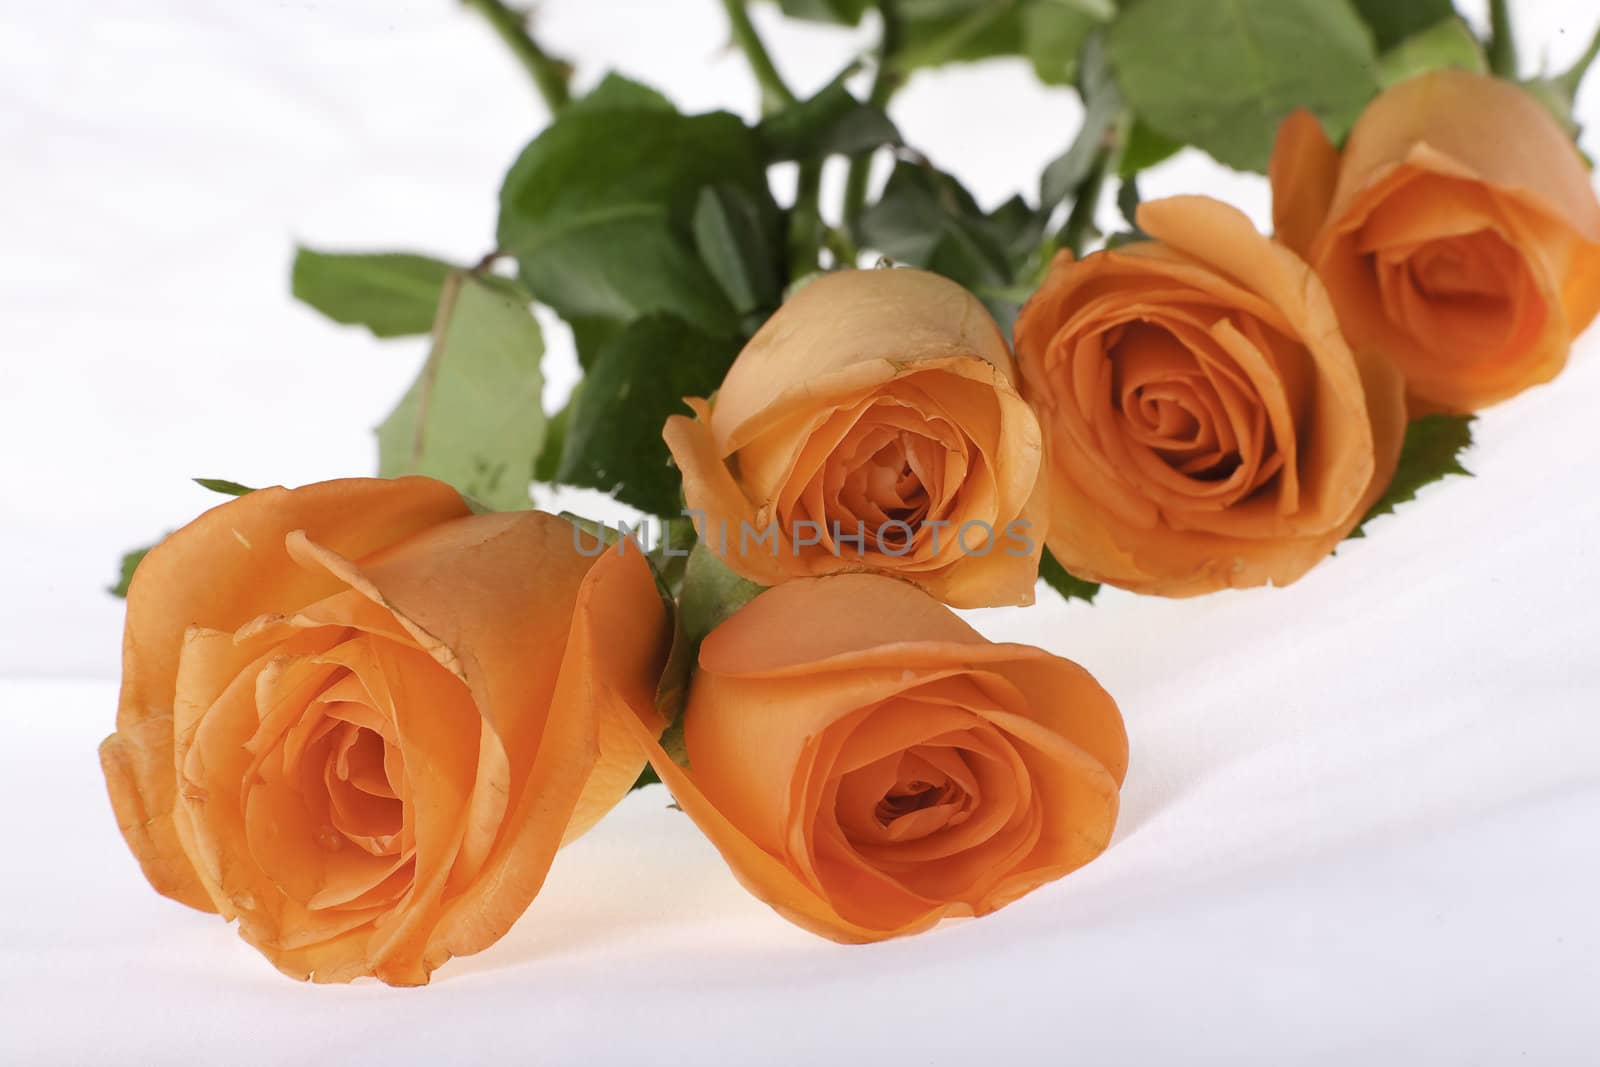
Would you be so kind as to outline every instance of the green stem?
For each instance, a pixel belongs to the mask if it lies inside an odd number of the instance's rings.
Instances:
[[[788,241],[789,278],[791,282],[818,269],[820,251],[826,237],[826,228],[821,217],[820,204],[820,183],[822,167],[820,160],[808,160],[800,164],[795,202],[790,214]]]
[[[569,70],[566,64],[546,53],[533,38],[528,29],[526,15],[513,10],[500,0],[462,0],[466,7],[476,11],[487,21],[529,73],[552,115],[560,112],[570,101],[568,83]]]
[[[1074,257],[1082,257],[1085,246],[1095,230],[1095,217],[1104,183],[1111,166],[1111,152],[1103,147],[1096,155],[1085,178],[1076,190],[1073,206],[1057,238],[1056,246],[1070,249]]]
[[[855,267],[860,253],[852,238],[842,230],[829,226],[824,226],[821,243],[833,256],[835,267]]]
[[[770,113],[797,102],[797,98],[784,81],[749,17],[744,0],[722,0],[735,41],[743,53],[756,78],[761,91],[763,112]]]
[[[822,219],[820,209],[821,161],[811,160],[800,164],[795,202],[790,212],[787,245],[789,277],[793,280],[818,269],[820,253],[827,236],[827,228]],[[760,87],[763,112],[768,114],[797,103],[798,99],[782,77],[749,17],[745,0],[722,0],[735,42],[743,53]]]
[[[1074,256],[1081,257],[1090,238],[1097,233],[1095,219],[1103,187],[1108,177],[1118,172],[1129,136],[1133,120],[1131,112],[1123,111],[1100,132],[1089,167],[1073,191],[1074,199],[1072,208],[1056,239],[1055,247],[1070,249]],[[1090,131],[1080,130],[1080,138]]]
[[[1490,0],[1490,22],[1491,34],[1487,49],[1490,68],[1498,76],[1509,79],[1516,79],[1518,66],[1515,41],[1508,0]]]
[[[902,75],[894,66],[902,39],[902,25],[897,8],[897,0],[880,0],[879,8],[882,25],[875,76],[867,101],[870,106],[885,108],[902,81]],[[844,227],[858,241],[858,220],[864,209],[873,156],[872,152],[864,152],[851,159],[846,180],[843,210]]]

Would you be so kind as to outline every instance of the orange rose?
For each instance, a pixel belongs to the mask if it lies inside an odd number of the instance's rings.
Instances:
[[[986,914],[1095,858],[1111,839],[1127,757],[1126,734],[1115,703],[1082,667],[1029,646],[990,643],[934,600],[905,582],[874,575],[856,574],[790,582],[763,593],[711,633],[702,645],[682,724],[689,771],[674,764],[654,741],[653,728],[636,720],[635,734],[680,806],[706,832],[745,887],[798,925],[840,942],[872,941],[922,930],[948,916]]]
[[[1477,410],[1552,378],[1564,367],[1571,341],[1600,312],[1600,210],[1584,164],[1572,143],[1545,110],[1514,84],[1460,71],[1440,71],[1405,81],[1382,94],[1359,119],[1341,156],[1310,113],[1302,111],[1284,121],[1270,167],[1278,237],[1305,255],[1326,283],[1352,346],[1379,350],[1400,366],[1418,409]]]
[[[979,302],[957,284],[927,272],[897,269],[835,272],[808,283],[758,331],[735,362],[713,400],[688,400],[697,417],[673,416],[663,435],[681,471],[688,506],[704,515],[705,542],[738,574],[767,586],[799,576],[869,569],[901,576],[960,607],[1032,603],[1043,531],[1041,448],[1038,424],[1015,388],[1012,358],[997,326]]]
[[[155,889],[184,903],[240,920],[240,934],[290,976],[336,982],[370,974],[392,984],[420,984],[446,958],[480,951],[503,935],[536,895],[558,846],[590,825],[626,793],[644,761],[622,730],[648,720],[671,629],[647,564],[638,552],[580,555],[569,523],[535,511],[472,516],[456,491],[428,478],[360,479],[260,490],[213,509],[157,546],[138,567],[129,593],[118,727],[100,751],[118,825]]]
[[[1079,262],[1062,252],[1018,319],[1015,334],[1025,392],[1043,422],[1051,456],[1051,552],[1074,575],[1143,592],[1174,596],[1297,580],[1344,538],[1387,485],[1398,459],[1405,421],[1400,378],[1381,358],[1355,358],[1341,337],[1325,291],[1306,265],[1290,251],[1258,234],[1242,213],[1206,197],[1179,197],[1142,205],[1138,224],[1156,240],[1096,253]]]

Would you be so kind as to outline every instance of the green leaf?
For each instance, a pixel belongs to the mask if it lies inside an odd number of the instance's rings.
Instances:
[[[782,109],[761,122],[758,131],[772,160],[811,160],[831,155],[854,155],[886,145],[901,144],[899,131],[882,109],[856,100],[840,81],[835,81],[810,98]]]
[[[508,297],[502,289],[473,276],[459,273],[447,281],[431,352],[415,383],[377,430],[380,477],[423,474],[445,481],[464,494],[500,511],[528,507],[528,490],[546,430],[541,404],[543,342],[539,327],[526,303]]]
[[[597,111],[580,109],[563,113],[527,147],[508,173],[500,195],[499,245],[518,259],[520,274],[531,294],[570,322],[577,319],[626,321],[657,311],[674,313],[712,333],[735,334],[741,326],[737,312],[695,249],[691,221],[702,188],[713,183],[737,187],[750,196],[775,242],[780,219],[766,182],[764,148],[759,138],[735,116],[719,113],[689,117],[649,107]]]
[[[1132,123],[1119,161],[1118,176],[1125,179],[1166,160],[1182,149],[1182,144],[1157,132],[1141,119],[1136,117]]]
[[[1086,0],[1080,4],[1061,0],[1036,0],[1021,7],[1022,53],[1030,60],[1039,79],[1047,85],[1071,85],[1077,82],[1080,56],[1086,39],[1093,30],[1113,18],[1117,10],[1111,0]]]
[[[581,369],[586,371],[592,366],[600,350],[621,331],[626,324],[624,320],[605,318],[570,317],[565,320],[572,333]]]
[[[1066,600],[1080,599],[1089,603],[1093,602],[1101,587],[1098,583],[1093,583],[1077,578],[1066,571],[1047,548],[1041,555],[1039,577]]]
[[[1014,0],[899,0],[902,35],[901,49],[894,59],[894,67],[903,74],[919,68],[1019,54],[1023,48],[1023,28],[1022,5]]]
[[[1085,103],[1085,114],[1078,131],[1068,149],[1045,168],[1040,181],[1040,211],[1046,215],[1078,192],[1094,170],[1097,157],[1124,119],[1125,104],[1113,78],[1106,51],[1104,34],[1094,34],[1085,42],[1078,77],[1079,92]]]
[[[1378,75],[1380,84],[1385,88],[1429,71],[1445,69],[1459,69],[1481,74],[1488,73],[1487,61],[1481,44],[1464,21],[1452,17],[1444,20],[1406,40],[1383,54],[1379,62]]]
[[[902,160],[895,166],[878,201],[865,210],[860,225],[868,245],[907,265],[926,266],[948,234],[972,227],[984,216],[973,197],[955,178],[931,167]],[[998,248],[985,240],[984,267],[1002,273],[1005,258]]]
[[[1455,15],[1452,0],[1352,0],[1356,11],[1372,32],[1379,52],[1386,52],[1402,42]]]
[[[1065,152],[1045,167],[1040,179],[1040,211],[1049,212],[1072,197],[1090,175],[1097,153],[1113,129],[1121,112],[1120,102],[1113,94],[1101,98],[1087,110],[1078,134]]]
[[[657,90],[620,74],[612,72],[603,77],[602,81],[581,98],[568,105],[563,113],[570,114],[575,111],[648,110],[671,112],[677,111],[670,100]]]
[[[617,499],[651,514],[674,516],[680,513],[681,481],[660,434],[668,414],[683,413],[682,397],[710,395],[717,388],[741,345],[737,339],[711,337],[671,315],[650,315],[635,321],[603,348],[584,382],[570,417],[557,480],[563,483],[614,492]]]
[[[1116,0],[895,0],[902,40],[893,65],[903,74],[922,67],[1017,55],[1027,57],[1046,84],[1067,84],[1073,80],[1078,47],[1088,30],[1115,17]]]
[[[1451,475],[1472,475],[1460,462],[1460,456],[1473,442],[1471,427],[1474,417],[1436,414],[1417,419],[1408,424],[1397,469],[1388,488],[1349,536],[1353,538],[1364,537],[1366,525],[1379,516],[1393,513],[1398,505],[1412,501],[1423,487]]]
[[[236,497],[251,493],[254,489],[229,480],[197,477],[192,480],[204,488],[220,494]]]
[[[1347,0],[1135,0],[1111,26],[1111,56],[1121,89],[1135,112],[1163,136],[1200,147],[1226,165],[1264,172],[1279,124],[1290,112],[1304,106],[1317,115],[1335,138],[1342,137],[1377,90],[1373,37]]]
[[[702,188],[692,222],[696,247],[703,261],[735,309],[742,315],[776,307],[782,295],[781,263],[782,250],[772,239],[759,205],[737,186],[721,185]]]
[[[1109,22],[1116,16],[1119,0],[1036,0],[1038,6],[1055,7],[1072,10],[1092,18],[1101,23]]]
[[[453,266],[437,259],[409,253],[344,254],[319,252],[302,246],[296,250],[291,279],[292,295],[337,322],[364,326],[380,338],[428,333],[432,328],[441,289]]]
[[[901,161],[897,164],[879,200],[867,208],[859,220],[864,244],[906,265],[921,267],[949,277],[978,294],[1003,328],[1008,329],[1019,305],[1010,295],[1000,296],[1016,280],[1010,252],[1020,240],[1015,209],[1005,205],[993,217],[986,215],[956,179],[931,167]]]
[[[1045,219],[1018,194],[1000,206],[979,223],[998,244],[1012,267],[1014,276],[1021,266],[1038,253],[1043,234]]]
[[[549,417],[546,428],[545,438],[534,467],[533,480],[544,483],[551,483],[556,481],[563,452],[567,428],[570,418],[583,384],[581,379],[576,384],[567,401],[557,413]]]
[[[106,588],[111,595],[126,599],[134,572],[142,560],[156,545],[151,545],[126,552],[121,558],[119,564],[119,576],[117,582],[112,586]]]
[[[727,567],[702,541],[694,546],[688,559],[680,602],[680,615],[685,634],[696,648],[714,629],[767,588],[740,576]]]
[[[793,18],[843,24],[853,26],[859,24],[862,16],[868,8],[875,6],[875,0],[777,0],[785,15]]]

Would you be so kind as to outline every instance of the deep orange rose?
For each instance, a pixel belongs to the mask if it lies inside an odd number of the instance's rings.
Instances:
[[[687,504],[704,515],[704,542],[740,575],[768,586],[796,576],[867,570],[900,575],[959,608],[1032,603],[1045,518],[1039,425],[1015,387],[1012,358],[998,327],[980,303],[956,283],[921,270],[838,271],[811,281],[764,324],[736,360],[713,400],[689,399],[696,417],[673,416],[663,435],[682,473]]]
[[[786,918],[815,933],[844,942],[872,941],[923,930],[947,916],[983,915],[1086,863],[1105,849],[1112,833],[1128,754],[1123,722],[1111,697],[1078,665],[1029,646],[990,643],[929,596],[901,580],[856,574],[792,581],[763,593],[712,632],[702,645],[682,724],[689,769],[677,767],[655,742],[653,725],[636,721],[636,736],[677,801],[716,845],[742,884]]]
[[[1146,593],[1183,597],[1224,588],[1291,583],[1331,552],[1388,484],[1397,463],[1405,422],[1401,380],[1386,360],[1354,357],[1342,338],[1326,293],[1306,264],[1286,248],[1261,236],[1240,212],[1207,197],[1178,197],[1142,205],[1137,221],[1154,240],[1093,254],[1078,262],[1062,252],[1018,319],[1015,335],[1025,394],[1041,418],[1049,448],[1052,514],[1048,547],[1072,574]]]
[[[239,920],[241,935],[290,976],[336,982],[370,974],[392,984],[420,984],[448,957],[480,951],[503,935],[538,892],[557,847],[586,828],[625,794],[644,763],[628,733],[654,718],[653,699],[671,628],[647,564],[638,552],[582,556],[566,521],[536,512],[472,515],[456,491],[428,478],[358,479],[255,491],[207,512],[153,549],[135,573],[129,593],[118,727],[100,751],[117,822],[153,887],[181,902]]]
[[[1323,278],[1352,347],[1381,351],[1402,369],[1418,410],[1473,411],[1552,378],[1564,367],[1572,339],[1600,312],[1600,207],[1577,149],[1547,112],[1518,87],[1496,79],[1460,71],[1440,71],[1409,80],[1384,92],[1357,121],[1342,154],[1331,145],[1315,117],[1302,110],[1281,127],[1270,168],[1277,236],[1306,257]]]

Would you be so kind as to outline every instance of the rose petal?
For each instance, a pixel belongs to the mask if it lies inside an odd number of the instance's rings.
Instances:
[[[1086,673],[1035,648],[991,645],[923,592],[882,576],[842,575],[786,583],[755,598],[707,638],[685,712],[684,735],[692,772],[672,764],[644,725],[635,729],[659,774],[684,809],[711,838],[745,886],[792,921],[838,941],[874,940],[919,930],[943,917],[981,913],[1078,864],[1110,838],[1118,783],[1126,765],[1126,739],[1114,706]],[[883,822],[878,807],[906,776],[940,782],[941,799]],[[893,640],[884,641],[882,619],[894,619]],[[1034,700],[1045,702],[1044,719],[1035,719]]]
[[[1364,396],[1363,377],[1319,281],[1291,251],[1260,236],[1239,212],[1204,198],[1180,197],[1141,205],[1140,225],[1157,240],[1076,262],[1062,257],[1017,322],[1017,341],[1029,397],[1047,414],[1052,441],[1052,551],[1063,565],[1079,576],[1175,597],[1223,587],[1292,582],[1312,566],[1361,518],[1358,507],[1375,481],[1392,473],[1377,462],[1374,421]],[[1159,446],[1151,433],[1193,433],[1193,452]],[[1398,424],[1380,428],[1386,439],[1400,431],[1403,421],[1380,403],[1378,411]],[[1151,330],[1165,330],[1177,343],[1156,351]],[[1150,389],[1153,407],[1125,415]],[[1204,378],[1179,373],[1187,358]]]
[[[1330,216],[1344,218],[1352,202],[1370,182],[1412,156],[1416,145],[1424,145],[1478,180],[1503,188],[1537,210],[1565,222],[1590,242],[1600,242],[1600,209],[1578,150],[1553,119],[1524,89],[1498,78],[1447,69],[1412,78],[1384,92],[1365,110],[1348,137]]]
[[[633,736],[635,724],[653,720],[657,733],[662,726],[653,708],[655,688],[666,658],[671,632],[650,568],[639,551],[611,549],[597,557],[581,579],[572,608],[558,616],[572,626],[560,644],[560,666],[547,707],[560,711],[546,719],[532,765],[515,785],[504,827],[478,878],[450,903],[427,948],[430,962],[478,951],[502,935],[537,895],[556,850],[570,836],[569,827],[585,828],[623,796],[642,768],[645,756]],[[508,563],[573,551],[558,519],[524,512],[515,535],[495,540],[494,551],[505,554],[492,570],[503,582],[508,575],[531,575],[532,568],[512,569]],[[516,660],[499,662],[506,679],[485,682],[486,691],[527,684]],[[534,634],[550,610],[548,603],[519,598]]]
[[[297,490],[260,489],[211,510],[155,546],[140,564],[129,589],[117,731],[102,747],[102,761],[119,827],[156,891],[202,910],[212,907],[210,897],[180,849],[171,822],[177,783],[170,719],[177,667],[176,652],[185,630],[193,624],[229,632],[263,612],[291,612],[336,586],[325,578],[303,574],[281,548],[287,531],[304,527],[340,551],[358,556],[438,522],[468,512],[458,493],[431,479],[358,479],[322,483]],[[189,573],[197,566],[205,567],[205,581],[193,581]]]
[[[1304,258],[1328,215],[1339,173],[1339,153],[1312,112],[1302,108],[1291,114],[1279,127],[1269,165],[1268,176],[1272,191],[1273,224],[1276,238]]]
[[[717,395],[711,426],[718,440],[728,442],[737,428],[769,413],[786,390],[854,365],[879,363],[902,364],[952,356],[975,357],[990,363],[1014,381],[1012,357],[996,324],[961,286],[933,273],[911,270],[835,271],[809,281],[754,336],[727,375]]]

